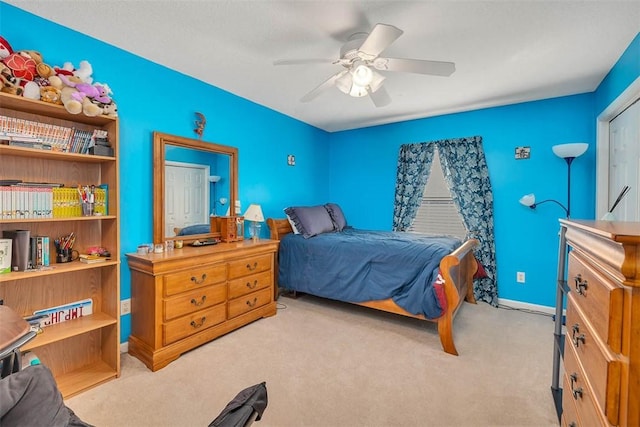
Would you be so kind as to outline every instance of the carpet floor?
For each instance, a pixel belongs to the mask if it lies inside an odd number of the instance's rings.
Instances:
[[[297,299],[280,297],[278,315],[257,321],[189,352],[159,371],[152,373],[141,362],[125,353],[122,357],[121,377],[70,399],[66,402],[84,421],[99,426],[207,426],[239,391],[253,384],[266,381],[269,400],[267,408],[258,426],[558,426],[550,390],[553,340],[553,323],[549,317],[512,310],[496,309],[484,303],[463,305],[454,322],[454,336],[459,356],[448,355],[441,350],[436,324],[380,312],[366,308],[308,296]]]

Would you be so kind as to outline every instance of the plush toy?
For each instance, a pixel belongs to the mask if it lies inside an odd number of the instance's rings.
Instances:
[[[4,63],[0,62],[0,85],[1,83],[0,91],[11,94],[21,96],[23,92],[23,88],[19,85],[19,79],[15,78],[10,68],[5,65]]]
[[[32,50],[26,50],[21,52],[33,59],[36,63],[36,67],[37,75],[42,78],[46,79],[56,74],[55,73],[54,68],[44,62],[43,57],[40,52]],[[38,78],[36,77],[33,79],[35,80]]]
[[[48,86],[40,86],[40,100],[46,102],[56,104],[62,104],[61,95],[61,91],[55,87],[50,85]]]
[[[1,60],[10,70],[15,78],[31,81],[37,76],[37,66],[36,61],[25,52],[15,52]]]
[[[11,46],[8,41],[7,41],[2,37],[0,35],[0,60],[1,60],[7,57],[14,52]]]
[[[73,75],[80,78],[83,82],[89,84],[93,83],[92,75],[93,71],[91,64],[87,60],[82,60],[79,64],[79,68],[73,70]]]
[[[85,96],[80,95],[76,86],[82,84],[83,84],[79,77],[59,74],[49,78],[50,85],[60,92],[60,101],[67,111],[72,114],[78,114],[83,113],[88,116],[96,116],[102,114],[102,109],[91,103],[90,99]]]

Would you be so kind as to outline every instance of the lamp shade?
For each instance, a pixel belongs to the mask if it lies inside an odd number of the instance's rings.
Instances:
[[[214,183],[220,182],[221,176],[215,175],[211,175],[213,176],[209,176],[209,182]]]
[[[264,217],[261,208],[261,206],[257,204],[250,204],[250,205],[244,214],[244,219],[246,220],[258,222],[262,222],[264,221]]]
[[[573,158],[578,157],[585,153],[588,148],[588,143],[569,143],[565,144],[556,145],[552,147],[553,152],[559,157],[564,158]]]
[[[524,196],[520,198],[519,202],[523,205],[529,207],[533,206],[535,203],[535,196],[532,192],[531,194],[524,195]]]

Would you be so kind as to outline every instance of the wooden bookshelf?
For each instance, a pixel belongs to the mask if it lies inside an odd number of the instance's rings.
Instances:
[[[118,151],[119,126],[117,118],[104,116],[94,117],[70,114],[61,106],[0,93],[0,115],[85,130],[101,129],[108,132],[109,141],[114,151],[114,157],[51,151],[5,145],[0,145],[0,180],[17,179],[29,182],[61,183],[66,187],[108,184],[107,215],[80,217],[13,219],[0,217],[0,231],[17,229],[30,230],[31,235],[45,235],[50,237],[50,266],[33,271],[22,271],[0,274],[0,299],[22,316],[32,315],[34,311],[91,298],[93,302],[93,314],[45,327],[37,337],[23,347],[22,351],[33,351],[52,372],[64,397],[72,396],[120,375],[120,301],[119,180]],[[76,261],[56,265],[54,239],[74,231],[77,238],[73,248],[82,253],[90,246],[103,247],[112,253],[109,261],[93,264],[86,264]]]

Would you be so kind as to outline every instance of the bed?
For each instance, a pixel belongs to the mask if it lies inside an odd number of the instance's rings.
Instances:
[[[287,214],[287,218],[267,218],[271,239],[280,241],[277,285],[285,291],[299,292],[360,305],[405,316],[436,322],[441,343],[445,353],[458,355],[453,338],[453,319],[464,300],[475,304],[473,293],[473,278],[478,266],[472,250],[479,244],[474,238],[463,242],[440,237],[427,238],[416,234],[358,230],[347,226],[345,221],[337,225],[335,221],[320,227],[321,232],[300,233],[298,218]],[[432,239],[437,240],[436,249],[430,259],[422,259],[414,254],[424,251],[415,247]],[[404,259],[399,250],[400,246],[409,246],[411,254],[408,259]],[[433,286],[419,286],[417,292],[415,283],[433,283]],[[391,285],[389,290],[384,289],[383,282]],[[401,270],[412,270],[406,276]],[[371,247],[377,248],[370,252]]]

